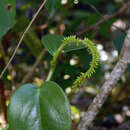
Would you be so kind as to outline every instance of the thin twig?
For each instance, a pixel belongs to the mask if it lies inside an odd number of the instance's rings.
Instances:
[[[33,74],[36,68],[40,63],[42,59],[45,55],[47,51],[44,49],[43,50],[38,58],[35,63],[32,67],[30,71],[23,79],[21,83],[22,84],[26,83],[31,77]]]
[[[88,127],[91,126],[92,121],[93,121],[101,108],[103,104],[106,100],[112,90],[115,86],[122,75],[127,68],[128,64],[130,64],[130,29],[129,29],[123,45],[123,47],[121,51],[121,54],[119,60],[111,73],[110,77],[106,81],[103,86],[100,90],[100,91],[94,99],[92,103],[89,107],[87,112],[85,114],[78,127],[78,130],[87,130]]]
[[[9,61],[5,67],[0,75],[0,80],[7,69],[9,65],[15,56],[16,53],[19,47],[20,46],[23,39],[26,34],[30,28],[32,24],[38,15],[41,10],[45,4],[47,0],[44,0],[41,5],[37,12],[35,14],[31,21],[25,30],[16,48],[11,57]]]
[[[99,26],[107,21],[108,21],[120,15],[126,11],[130,6],[130,1],[128,2],[121,7],[117,12],[112,15],[108,15],[106,16],[95,24],[87,28],[86,28],[83,30],[77,33],[77,36],[79,36],[83,34],[84,33],[86,33],[90,31],[99,27]]]
[[[94,5],[90,4],[91,8],[95,10],[100,17],[106,22],[108,21],[106,20],[105,16],[102,15],[99,11],[98,9],[97,11],[97,9]],[[124,33],[125,33],[125,31],[119,27],[115,25],[112,25],[112,27],[114,27]]]

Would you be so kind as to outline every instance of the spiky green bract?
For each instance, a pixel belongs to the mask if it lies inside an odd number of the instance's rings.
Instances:
[[[93,73],[95,72],[95,68],[98,66],[99,56],[98,52],[96,47],[92,41],[86,38],[83,40],[82,40],[78,38],[75,37],[77,36],[68,36],[70,37],[65,37],[62,42],[63,43],[59,48],[55,54],[52,61],[51,62],[51,70],[49,75],[47,79],[47,81],[50,80],[52,74],[56,66],[56,61],[58,57],[62,51],[65,46],[72,43],[76,43],[77,47],[80,44],[82,44],[88,48],[89,52],[92,56],[92,61],[90,62],[90,66],[89,70],[85,73],[81,73],[80,76],[79,75],[75,81],[74,80],[73,88],[76,88],[80,86],[85,82],[86,78],[90,78]]]
[[[85,82],[86,78],[90,78],[93,73],[95,72],[95,68],[97,68],[99,59],[99,54],[96,47],[92,41],[86,38],[80,42],[85,45],[88,49],[90,53],[92,56],[92,61],[90,62],[90,66],[89,70],[85,73],[81,73],[79,77],[76,77],[78,78],[74,81],[73,88],[81,86],[84,82]]]

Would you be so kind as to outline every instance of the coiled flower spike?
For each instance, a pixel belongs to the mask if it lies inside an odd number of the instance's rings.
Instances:
[[[55,54],[52,61],[51,62],[52,65],[55,66],[56,66],[56,61],[58,57],[62,51],[65,46],[72,43],[76,43],[77,47],[80,44],[82,44],[88,48],[89,52],[92,56],[92,61],[90,63],[90,68],[86,71],[88,72],[83,73],[81,72],[80,76],[78,76],[76,80],[74,82],[72,87],[75,88],[80,87],[86,80],[86,78],[90,78],[93,73],[95,72],[95,68],[97,68],[99,60],[99,56],[98,51],[96,47],[92,41],[87,38],[86,38],[83,40],[82,40],[78,38],[75,37],[77,36],[68,36],[70,37],[65,37],[62,41],[63,44],[61,45]]]

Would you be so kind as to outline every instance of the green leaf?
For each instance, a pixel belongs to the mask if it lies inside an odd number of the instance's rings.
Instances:
[[[130,66],[129,64],[127,70],[126,68],[126,72],[129,76],[130,74]],[[129,82],[130,82],[130,81],[129,80]]]
[[[63,41],[64,37],[60,35],[50,34],[48,35],[47,35],[42,38],[42,42],[45,47],[51,55],[54,55],[58,49],[61,45],[62,43],[62,39]],[[75,50],[85,48],[85,46],[81,45],[78,46],[74,43],[70,43],[72,44],[69,44],[63,49],[64,53],[69,52],[73,50]]]
[[[53,15],[55,11],[56,1],[57,0],[47,0],[47,1],[45,5],[45,6],[51,14],[52,15]]]
[[[45,6],[49,11],[54,10],[55,10],[56,3],[59,3],[61,1],[57,0],[47,0],[46,4],[45,5]]]
[[[114,37],[113,41],[115,46],[119,53],[120,53],[122,47],[124,42],[124,40],[126,36],[126,34],[122,32],[120,33]]]
[[[28,32],[24,38],[23,40],[24,44],[28,47],[30,51],[33,55],[36,59],[40,54],[43,48],[43,47],[40,40],[37,35],[33,28],[30,28]],[[20,32],[18,34],[20,38],[22,36],[22,32]]]
[[[45,5],[45,6],[48,10],[49,12],[49,16],[52,17],[56,10],[56,8],[60,7],[61,5],[61,0],[47,0],[47,1]]]
[[[0,39],[6,34],[9,29],[13,26],[14,22],[16,8],[15,5],[15,0],[0,0]]]
[[[107,6],[107,11],[109,15],[111,15],[116,12],[116,8],[117,9],[115,4],[109,3]]]
[[[37,86],[30,84],[23,85],[23,86],[18,89],[12,97],[8,108],[8,114],[7,112],[9,127],[10,125],[10,130],[70,130],[71,128],[71,116],[70,112],[69,103],[63,91],[55,82],[49,81],[47,82],[45,82],[42,87],[38,88]]]
[[[48,35],[47,35],[42,38],[42,42],[45,47],[51,55],[54,55],[55,53],[62,43],[62,41],[64,38],[64,37],[60,35],[50,34]]]
[[[85,18],[87,18],[86,21],[86,26],[88,27],[92,25],[97,23],[99,21],[100,17],[97,13],[88,13],[88,16]]]

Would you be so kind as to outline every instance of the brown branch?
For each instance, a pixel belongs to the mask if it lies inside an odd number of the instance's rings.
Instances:
[[[102,87],[100,91],[94,99],[92,103],[89,107],[87,112],[85,114],[78,127],[78,130],[87,130],[87,129],[91,124],[92,122],[95,118],[101,108],[103,104],[106,100],[110,93],[117,83],[121,76],[124,72],[126,69],[128,65],[129,63],[130,65],[130,29],[129,29],[126,37],[124,43],[119,60],[111,73],[110,78],[107,80],[106,81]]]
[[[16,53],[18,49],[21,44],[21,43],[24,38],[24,37],[28,31],[35,20],[41,10],[45,4],[47,0],[44,0],[35,14],[27,27],[24,32],[20,40],[19,41],[17,46],[10,59],[5,67],[0,75],[0,80],[7,69],[9,65],[15,56]]]
[[[83,34],[84,33],[86,33],[93,30],[97,29],[99,26],[107,21],[108,21],[118,16],[119,16],[127,10],[130,6],[130,1],[128,2],[121,7],[117,12],[112,15],[108,15],[106,16],[95,24],[87,28],[86,28],[83,30],[77,33],[77,36],[79,36]]]
[[[42,59],[45,55],[47,51],[44,49],[43,50],[38,58],[35,63],[32,67],[30,71],[27,75],[25,75],[21,83],[23,84],[27,82],[32,76],[35,71],[36,68],[40,63]]]

